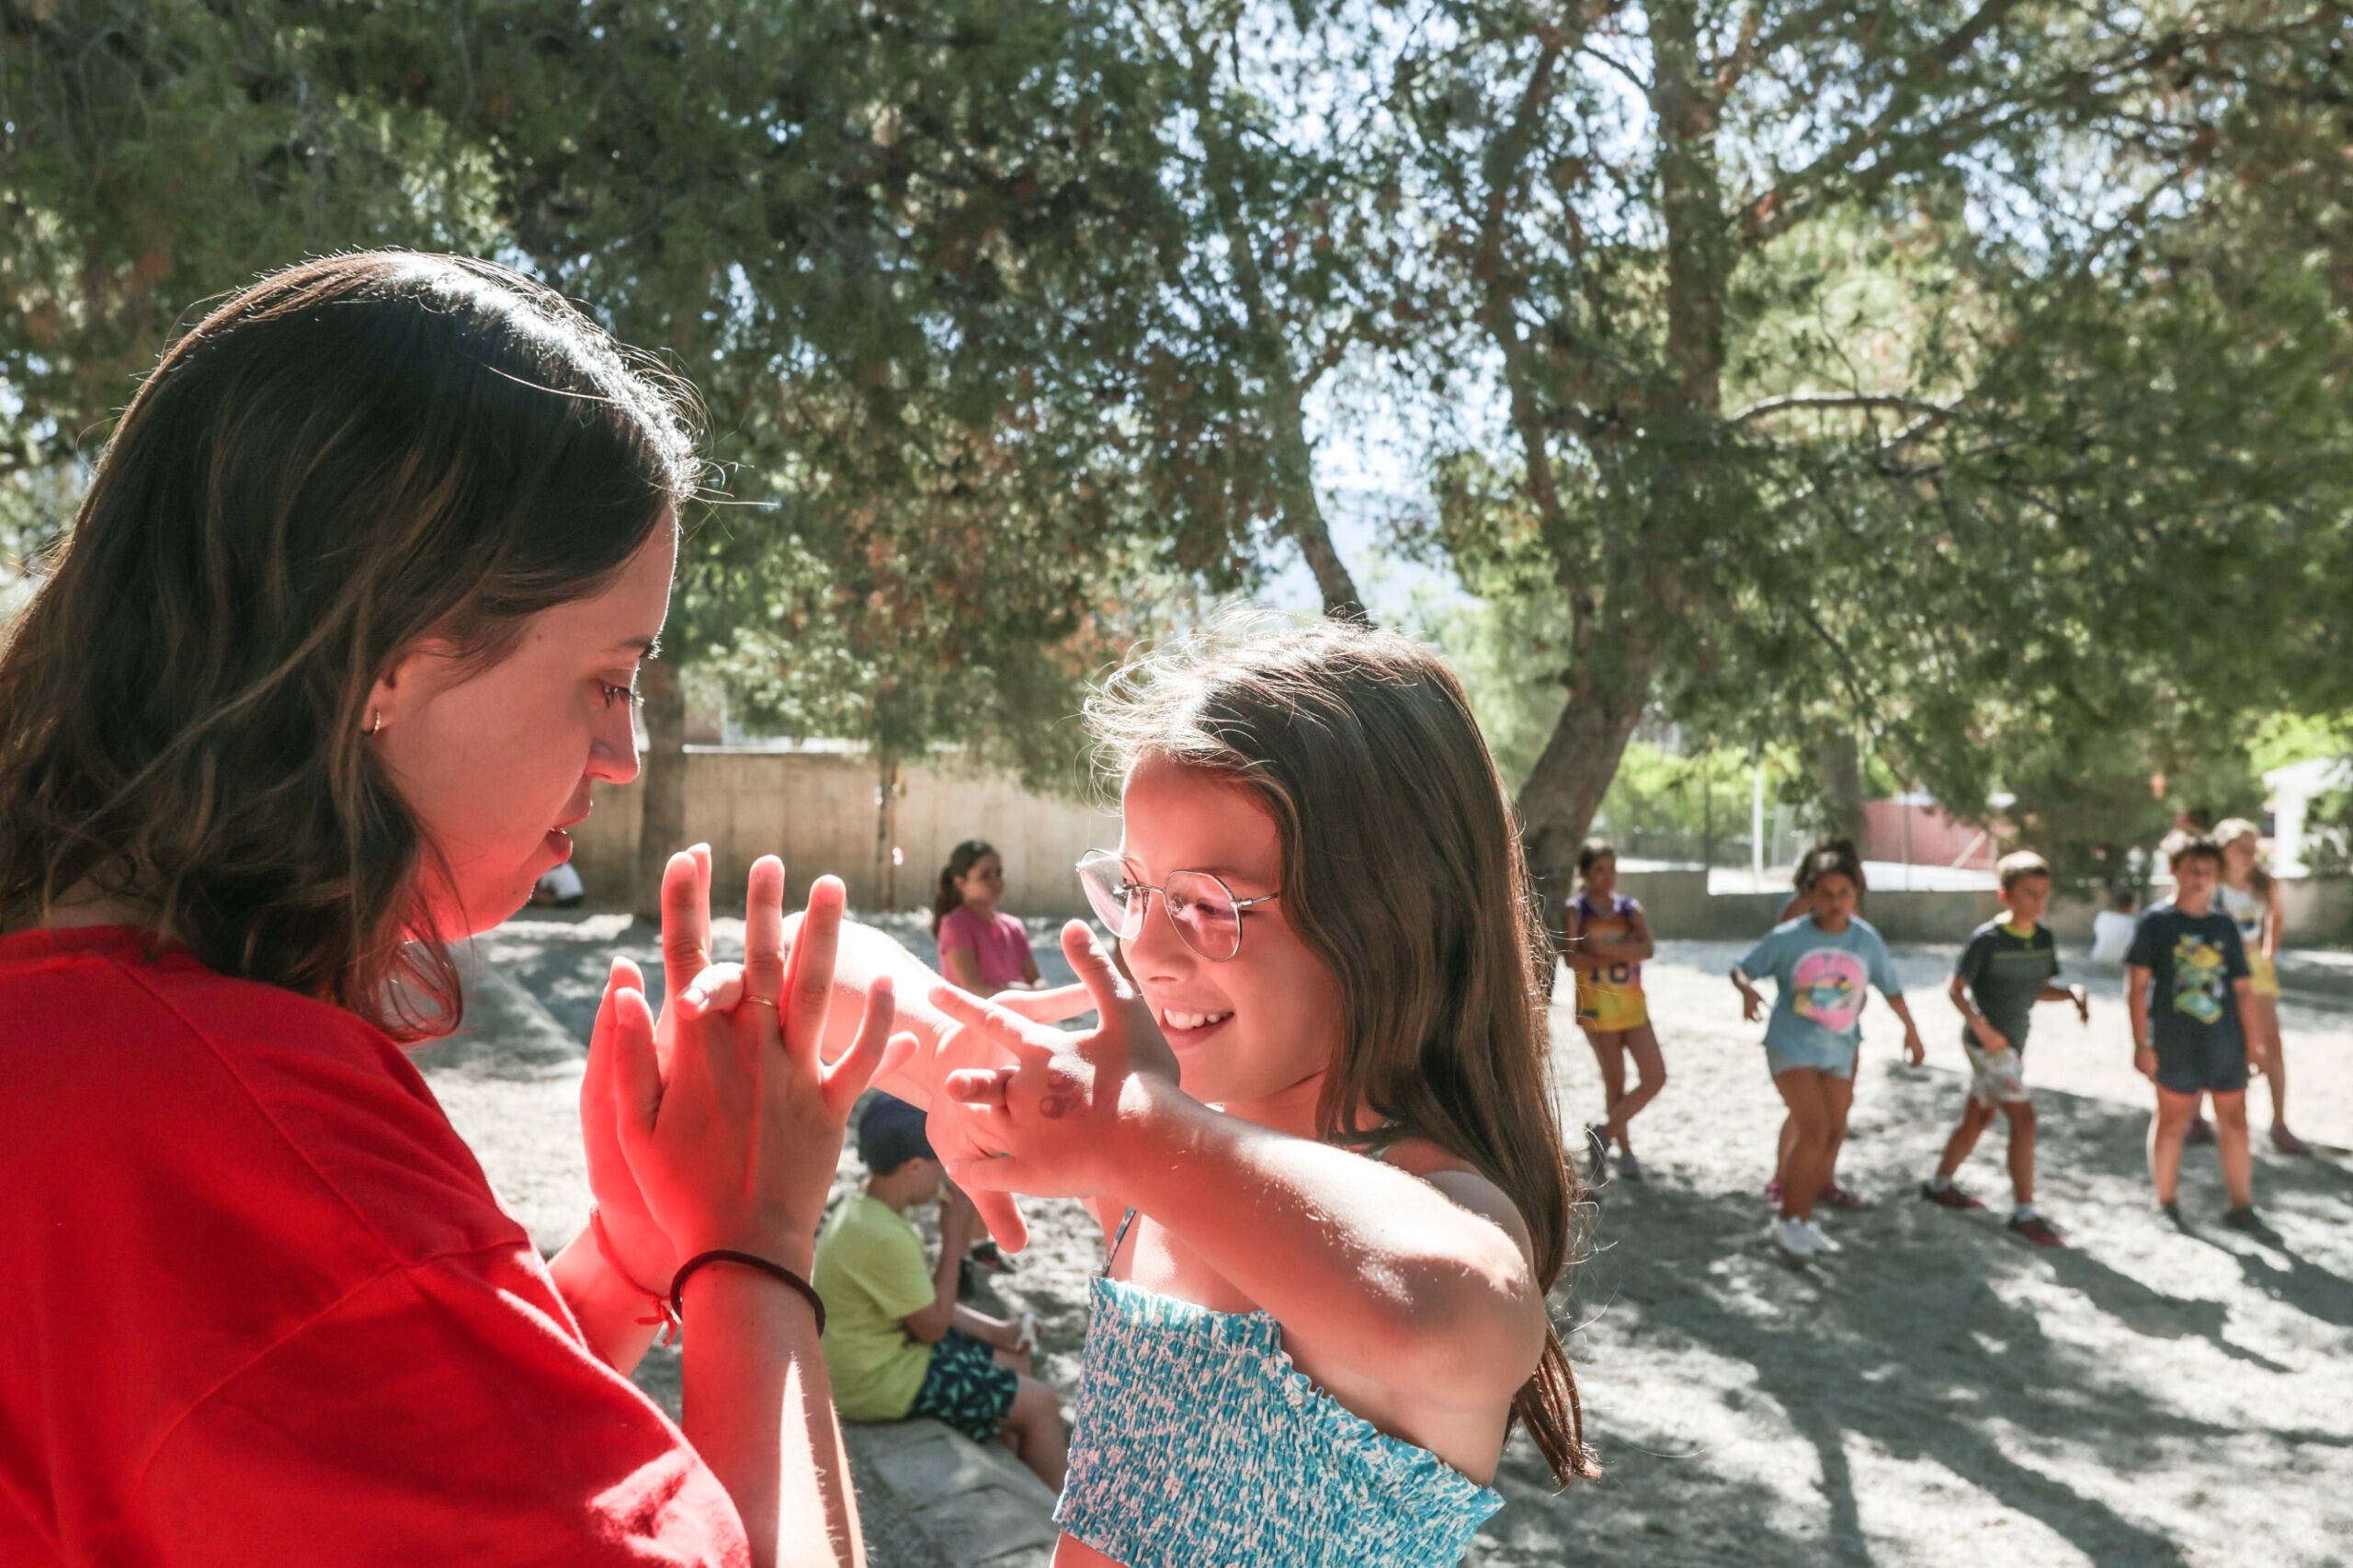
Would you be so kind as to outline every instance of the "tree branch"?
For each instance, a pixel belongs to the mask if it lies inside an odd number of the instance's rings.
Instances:
[[[1938,76],[2014,9],[2017,0],[1983,0],[1977,10],[1949,34],[1915,54],[1901,70],[1898,87],[1880,114],[1788,179],[1750,204],[1742,215],[1742,226],[1755,237],[1768,237],[1787,222],[1768,231],[1764,227],[1779,210],[1793,205],[1785,191],[1813,187],[1847,169],[1871,150],[1882,144],[1914,101],[1906,87],[1919,78]]]
[[[1791,411],[1842,409],[1895,409],[1926,413],[1932,422],[1950,416],[1956,410],[1956,405],[1940,405],[1916,398],[1895,394],[1850,393],[1847,394],[1792,394],[1764,399],[1729,417],[1726,427],[1737,427],[1753,420]],[[1911,428],[1915,432],[1926,426],[1916,425]]]

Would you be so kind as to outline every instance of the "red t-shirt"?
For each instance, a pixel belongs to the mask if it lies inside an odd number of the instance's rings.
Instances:
[[[739,1517],[722,1486],[658,1408],[594,1356],[523,1229],[503,1209],[419,1074],[389,1038],[344,1011],[262,984],[228,979],[140,932],[110,927],[0,936],[0,1564],[744,1564],[750,1555]]]

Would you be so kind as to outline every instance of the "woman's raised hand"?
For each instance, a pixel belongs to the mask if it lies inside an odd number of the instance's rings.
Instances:
[[[642,1290],[665,1289],[682,1258],[651,1212],[621,1146],[614,1100],[614,1037],[618,994],[625,989],[644,996],[645,984],[640,967],[624,956],[612,961],[592,1033],[590,1050],[581,1089],[580,1113],[587,1172],[593,1197],[619,1263]],[[665,1003],[654,1025],[655,1058],[665,1070],[675,1041],[680,995],[710,963],[710,858],[708,844],[672,856],[665,868],[661,892]]]
[[[1063,949],[1101,1018],[1096,1030],[1075,1035],[1026,1019],[995,1002],[973,998],[945,985],[935,988],[928,1000],[959,1025],[940,1045],[943,1093],[929,1109],[929,1138],[953,1180],[967,1191],[1087,1197],[1117,1191],[1121,1120],[1141,1114],[1154,1087],[1175,1088],[1178,1065],[1145,1004],[1122,979],[1086,923],[1074,921],[1063,930]]]
[[[889,1037],[894,1009],[887,976],[870,983],[852,1045],[828,1071],[817,1051],[833,1006],[833,957],[843,908],[843,886],[832,877],[817,881],[789,960],[784,957],[783,866],[765,856],[753,867],[747,905],[743,995],[726,1011],[678,1008],[667,1069],[656,1051],[654,1020],[641,991],[624,986],[614,994],[608,1041],[619,1143],[653,1217],[681,1257],[715,1248],[751,1252],[806,1271],[851,1108],[891,1051],[913,1050],[912,1037]]]

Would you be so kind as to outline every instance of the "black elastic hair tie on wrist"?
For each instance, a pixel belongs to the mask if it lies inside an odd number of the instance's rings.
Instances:
[[[762,1272],[789,1286],[807,1300],[813,1311],[816,1327],[821,1336],[825,1327],[826,1311],[822,1298],[813,1283],[787,1267],[756,1255],[732,1250],[714,1250],[699,1254],[687,1260],[675,1274],[669,1300],[672,1312],[683,1322],[683,1288],[689,1276],[699,1268],[713,1263],[733,1263]]]

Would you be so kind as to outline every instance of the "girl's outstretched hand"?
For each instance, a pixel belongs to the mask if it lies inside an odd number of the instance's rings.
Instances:
[[[1063,950],[1100,1015],[1099,1028],[1074,1035],[1019,1017],[1008,1009],[941,985],[931,994],[931,1004],[958,1022],[941,1048],[943,1062],[963,1054],[1012,1062],[949,1070],[929,1114],[929,1138],[953,1180],[969,1192],[1006,1191],[1035,1195],[1085,1197],[1116,1190],[1123,1121],[1142,1115],[1153,1092],[1176,1087],[1178,1065],[1148,1007],[1121,978],[1085,922],[1073,921],[1063,929]]]

